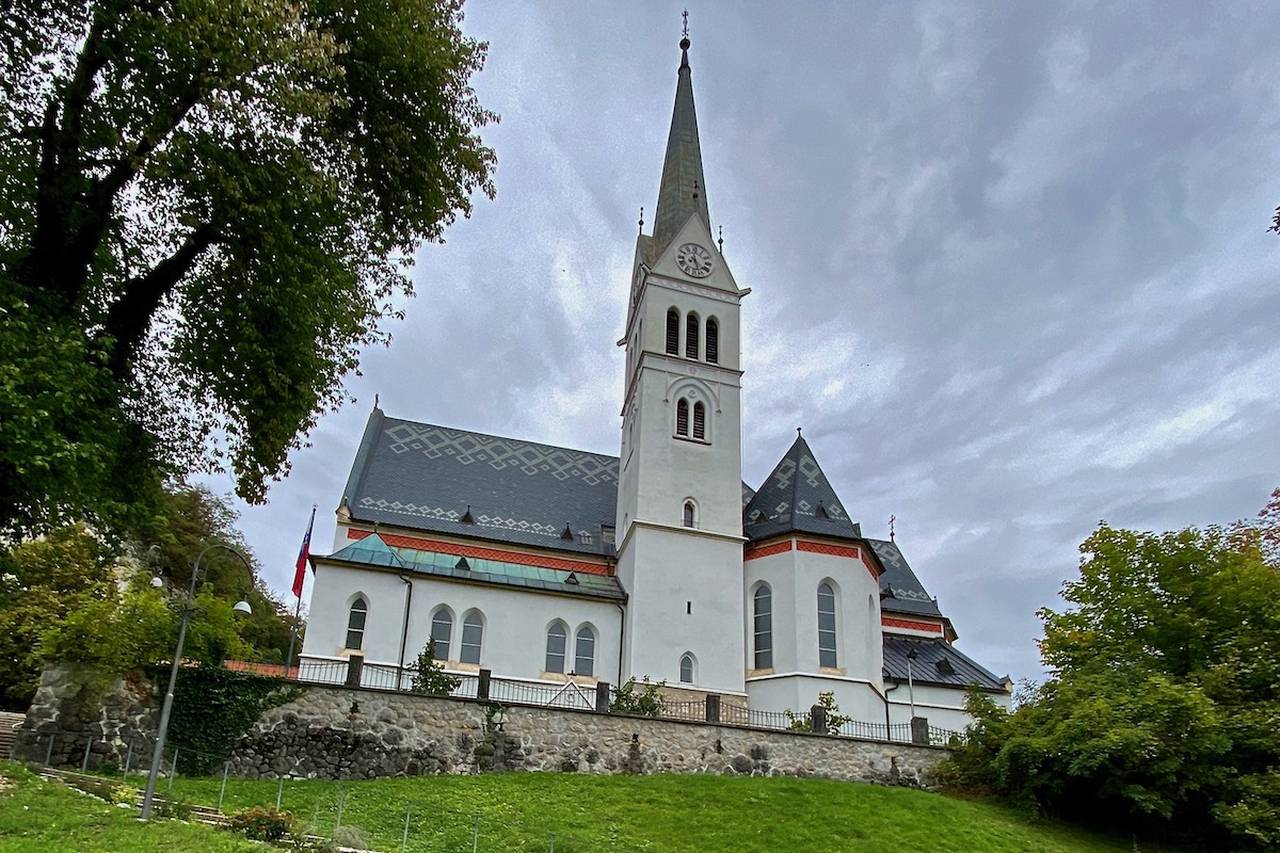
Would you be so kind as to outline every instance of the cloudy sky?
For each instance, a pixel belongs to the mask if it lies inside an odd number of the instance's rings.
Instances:
[[[1057,603],[1059,586],[1076,568],[1078,544],[1098,522],[1158,529],[1251,516],[1280,481],[1280,239],[1265,232],[1280,193],[1280,12],[1266,4],[975,4],[699,2],[690,6],[691,58],[712,223],[724,226],[726,255],[740,284],[754,289],[744,304],[744,479],[758,485],[802,426],[821,464],[867,535],[883,537],[896,514],[899,544],[961,634],[959,646],[1000,674],[1038,676],[1036,608]],[[242,525],[274,588],[285,591],[310,505],[319,504],[315,551],[329,549],[335,508],[375,392],[390,415],[616,454],[623,361],[619,339],[639,206],[652,213],[677,75],[680,4],[472,2],[464,28],[490,43],[490,59],[475,87],[503,121],[483,134],[498,153],[498,196],[417,256],[415,298],[389,349],[370,350],[349,386],[360,402],[324,419],[264,507],[243,507]]]

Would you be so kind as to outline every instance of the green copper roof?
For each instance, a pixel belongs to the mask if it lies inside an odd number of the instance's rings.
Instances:
[[[438,552],[388,546],[380,536],[375,533],[351,544],[333,554],[327,559],[400,569],[404,572],[451,578],[467,581],[519,587],[562,594],[624,600],[625,596],[615,577],[583,573],[577,573],[494,560],[465,557]]]
[[[682,42],[682,59],[678,74],[676,95],[666,151],[654,224],[653,240],[650,249],[654,258],[663,252],[692,215],[698,214],[710,233],[710,223],[691,79],[691,70],[688,63],[687,40]]]

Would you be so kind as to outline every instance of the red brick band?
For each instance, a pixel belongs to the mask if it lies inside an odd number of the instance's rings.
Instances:
[[[791,539],[771,544],[757,547],[748,548],[744,553],[744,561],[760,558],[780,553],[791,551],[793,546]]]
[[[537,567],[609,576],[613,574],[610,567],[604,564],[490,548],[436,540],[432,540],[380,532],[379,536],[390,546],[492,560]],[[350,540],[359,540],[371,535],[372,531],[348,528],[347,535]]]
[[[943,633],[943,629],[940,624],[903,619],[882,615],[882,626],[936,633]]]

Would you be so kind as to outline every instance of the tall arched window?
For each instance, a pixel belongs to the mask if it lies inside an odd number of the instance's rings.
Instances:
[[[683,508],[683,525],[688,528],[693,528],[696,524],[696,509],[692,501],[685,501]]]
[[[697,313],[691,312],[687,315],[686,323],[685,354],[687,358],[696,359],[699,357],[699,319]]]
[[[473,610],[468,612],[464,618],[461,641],[460,659],[462,663],[479,664],[481,651],[483,631],[483,618],[479,611]]]
[[[766,584],[762,584],[753,592],[754,669],[765,669],[772,668],[772,613],[771,588]]]
[[[668,354],[675,355],[679,355],[679,333],[680,319],[679,312],[673,307],[668,310],[666,318],[666,336],[665,349]]]
[[[567,642],[567,627],[563,622],[557,621],[552,623],[547,632],[545,663],[545,671],[552,673],[565,673],[566,646]]]
[[[705,341],[705,345],[706,361],[712,363],[718,363],[718,321],[714,318],[708,318],[706,322]]]
[[[835,595],[832,586],[824,581],[818,588],[817,595],[818,633],[819,662],[821,667],[833,668],[837,667],[837,628]]]
[[[705,440],[706,436],[706,418],[705,407],[703,403],[699,401],[694,404],[693,411],[693,438],[700,440]]]
[[[449,660],[450,645],[453,620],[452,614],[446,606],[440,606],[432,615],[430,638],[434,643],[434,659],[445,661]]]
[[[687,400],[681,399],[677,401],[676,420],[676,431],[677,435],[688,437],[689,433],[689,408]]]
[[[588,625],[583,625],[577,630],[575,642],[575,657],[574,672],[578,675],[592,676],[594,672],[594,655],[596,639],[594,630]]]
[[[695,676],[695,660],[691,653],[687,652],[680,659],[679,676],[680,683],[694,684]]]
[[[366,622],[368,606],[366,600],[361,596],[355,599],[350,607],[345,645],[346,649],[357,650],[362,648],[363,638]]]

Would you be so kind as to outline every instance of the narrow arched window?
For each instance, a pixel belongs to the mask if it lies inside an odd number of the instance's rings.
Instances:
[[[705,343],[706,361],[712,363],[718,363],[718,321],[714,318],[709,318],[706,322]]]
[[[441,606],[433,614],[431,622],[430,638],[434,645],[434,659],[445,661],[449,660],[452,625],[452,615],[448,608]]]
[[[695,507],[692,501],[685,501],[683,508],[683,525],[688,528],[694,528],[696,523]]]
[[[696,359],[699,357],[699,319],[697,313],[691,312],[687,315],[686,323],[685,354],[687,358]]]
[[[358,597],[350,606],[345,646],[346,649],[357,650],[362,648],[368,608],[367,603],[363,597]]]
[[[481,651],[483,631],[483,620],[481,615],[478,611],[472,610],[465,616],[462,631],[460,657],[462,663],[479,664]]]
[[[821,667],[833,668],[837,667],[837,628],[835,595],[832,586],[825,582],[818,587],[817,598],[818,632],[819,662]]]
[[[556,621],[550,626],[547,633],[545,663],[545,671],[551,673],[564,673],[565,669],[566,646],[567,640],[567,628],[562,622]]]
[[[680,682],[690,684],[694,683],[695,675],[695,662],[692,654],[686,652],[680,660],[679,677]]]
[[[677,402],[676,421],[676,434],[687,437],[689,434],[689,408],[687,400],[681,399]]]
[[[773,667],[772,654],[772,612],[771,589],[767,584],[761,584],[754,592],[753,601],[754,669],[767,669]]]
[[[583,625],[577,631],[575,641],[575,658],[574,671],[576,675],[592,676],[594,672],[594,656],[596,639],[594,630],[589,625]]]
[[[701,401],[695,403],[693,410],[693,438],[700,440],[705,440],[706,436],[706,421],[705,406]]]
[[[667,313],[666,322],[666,338],[665,349],[668,354],[675,355],[679,355],[679,331],[680,321],[679,312],[674,308],[670,308]]]

